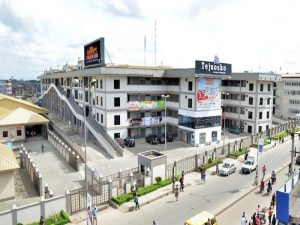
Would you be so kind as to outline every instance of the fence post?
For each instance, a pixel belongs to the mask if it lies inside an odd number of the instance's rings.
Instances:
[[[44,191],[43,190],[43,186],[42,177],[41,173],[38,172],[38,168],[37,170],[38,176],[38,181],[39,193],[40,191],[39,195],[42,196],[43,196]]]
[[[78,172],[80,168],[80,158],[78,154],[76,157],[76,171]]]
[[[23,161],[23,152],[21,149],[19,153],[20,155],[20,168],[24,168]]]
[[[43,196],[41,196],[40,201],[40,209],[41,217],[42,215],[44,219],[45,217],[45,200]]]
[[[65,195],[66,197],[66,211],[69,215],[71,212],[71,199],[70,195],[71,197],[70,192],[67,188]]]
[[[196,152],[195,157],[195,171],[199,170],[198,169],[198,155]]]
[[[17,224],[17,208],[15,204],[16,203],[13,203],[12,208],[12,219],[13,225]]]
[[[108,192],[109,196],[108,194],[109,198],[109,202],[111,200],[112,196],[112,181],[111,176],[108,181]]]
[[[230,144],[231,146],[230,141],[227,145],[227,149],[228,147],[227,152],[227,156],[231,155],[230,154]]]

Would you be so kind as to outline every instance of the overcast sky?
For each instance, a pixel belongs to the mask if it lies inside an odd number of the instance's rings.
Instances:
[[[249,71],[258,72],[300,72],[299,64],[300,60],[300,0],[294,0],[151,0],[35,0],[0,0],[0,79],[11,78],[34,79],[46,69],[61,67],[65,64],[76,64],[78,57],[83,58],[83,45],[100,37],[104,37],[107,51],[113,63],[118,64],[144,65],[144,39],[146,35],[146,65],[154,65],[155,21],[156,19],[156,39],[157,45],[156,64],[180,68],[187,68],[194,67],[196,60],[213,61],[215,55],[219,56],[220,62],[231,63],[233,72]],[[106,62],[110,63],[109,59],[106,54]]]

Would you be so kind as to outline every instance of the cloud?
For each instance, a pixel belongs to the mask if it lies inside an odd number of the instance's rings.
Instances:
[[[141,11],[139,6],[139,2],[136,0],[105,0],[104,3],[105,3],[105,7],[107,10],[107,12],[113,15],[120,17],[139,18],[143,17],[142,16]]]

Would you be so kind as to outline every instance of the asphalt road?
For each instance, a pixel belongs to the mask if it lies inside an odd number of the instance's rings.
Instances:
[[[119,225],[119,224],[142,225],[151,225],[154,218],[157,221],[159,225],[182,225],[186,219],[204,210],[214,213],[218,212],[226,207],[233,198],[236,198],[253,184],[255,176],[255,172],[245,175],[237,172],[228,177],[214,176],[209,176],[207,181],[204,185],[200,180],[200,176],[192,179],[192,185],[179,195],[179,202],[176,202],[173,195],[162,198],[143,207],[137,211],[127,213],[123,213],[117,210],[104,210],[100,215],[100,224]],[[287,165],[290,159],[291,140],[279,145],[274,149],[265,152],[259,156],[259,180],[262,176],[261,168],[264,163],[267,169],[267,177],[274,170],[278,170]],[[241,211],[235,213],[240,217]],[[241,167],[241,165],[238,165],[238,172]],[[223,225],[222,220],[218,224]]]

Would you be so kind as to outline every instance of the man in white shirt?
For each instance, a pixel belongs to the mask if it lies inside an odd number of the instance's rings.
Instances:
[[[241,225],[247,225],[247,219],[245,215],[245,213],[244,211],[241,219]]]

